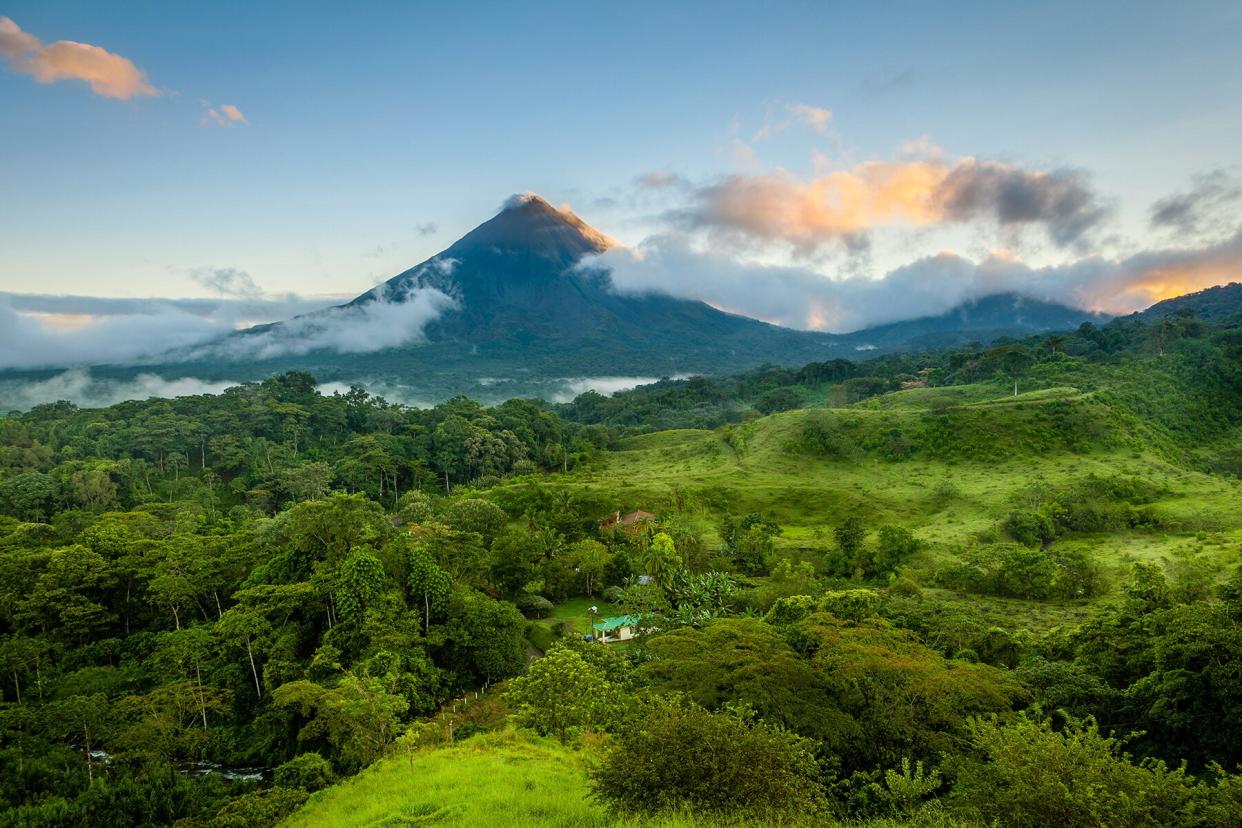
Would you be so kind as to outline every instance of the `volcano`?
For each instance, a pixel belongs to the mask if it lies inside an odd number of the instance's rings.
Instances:
[[[793,331],[716,309],[704,303],[658,295],[636,296],[616,293],[606,270],[589,267],[589,258],[617,244],[567,210],[557,209],[536,194],[511,197],[499,214],[473,230],[438,255],[398,275],[343,307],[359,307],[375,302],[403,302],[429,288],[452,298],[453,306],[425,327],[427,341],[480,344],[567,345],[618,348],[631,359],[650,351],[642,365],[679,363],[681,357],[691,357],[690,370],[704,370],[692,355],[752,349],[763,359],[785,354],[790,350],[814,358],[833,346],[830,335]]]
[[[358,383],[382,390],[393,398],[429,402],[462,393],[487,402],[518,396],[559,397],[589,378],[648,380],[687,374],[730,374],[765,364],[793,366],[835,358],[859,358],[879,352],[936,347],[1075,326],[1096,316],[1062,306],[1008,295],[977,300],[952,312],[843,335],[793,330],[720,310],[706,303],[657,293],[635,294],[616,291],[608,270],[593,263],[593,258],[617,244],[566,209],[558,209],[534,194],[509,198],[498,214],[435,255],[344,304],[288,320],[241,330],[219,341],[141,367],[164,377],[191,376],[211,380],[251,380],[294,369],[311,373],[322,382]],[[137,368],[94,369],[109,376],[133,375]]]

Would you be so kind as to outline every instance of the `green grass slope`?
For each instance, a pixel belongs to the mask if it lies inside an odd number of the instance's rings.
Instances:
[[[1136,561],[1161,561],[1179,553],[1201,558],[1217,570],[1242,560],[1242,485],[1235,479],[1197,471],[1179,457],[1167,434],[1097,393],[1059,386],[1013,396],[992,383],[973,386],[912,389],[877,397],[851,407],[799,409],[716,430],[669,430],[629,438],[601,464],[560,478],[560,484],[627,508],[681,512],[691,517],[711,545],[721,515],[760,512],[783,525],[777,552],[813,560],[833,546],[832,529],[849,515],[861,515],[871,527],[893,523],[913,530],[928,545],[913,563],[925,577],[992,531],[1035,485],[1060,492],[1094,478],[1136,478],[1155,493],[1144,506],[1167,523],[1161,530],[1118,530],[1057,540],[1082,547],[1109,575]],[[1030,612],[1047,616],[1050,604],[1029,604]],[[1077,604],[1063,607],[1070,616],[1079,614]],[[1056,612],[1036,628],[1057,621]]]
[[[418,825],[457,826],[501,825],[516,826],[602,826],[610,824],[600,805],[589,800],[581,757],[554,742],[508,732],[480,735],[454,746],[415,753],[412,758],[396,757],[383,760],[358,775],[315,795],[304,807],[283,823],[291,828],[329,826],[395,826]]]
[[[608,813],[604,806],[590,797],[586,770],[589,754],[585,750],[565,747],[554,741],[510,729],[476,736],[456,745],[420,751],[409,757],[393,757],[380,761],[359,774],[318,793],[280,825],[284,828],[391,828],[431,825],[447,828],[489,826],[500,828],[719,828],[743,824],[688,814],[646,819],[619,818]],[[919,822],[927,827],[966,825],[947,818]],[[865,823],[868,828],[898,828],[901,823],[884,820]],[[817,820],[806,824],[829,828],[833,823]]]

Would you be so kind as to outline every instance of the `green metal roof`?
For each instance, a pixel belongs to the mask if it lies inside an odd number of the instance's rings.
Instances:
[[[616,617],[606,618],[599,622],[592,625],[594,630],[606,632],[622,627],[627,627],[636,625],[640,620],[639,616],[624,615]]]

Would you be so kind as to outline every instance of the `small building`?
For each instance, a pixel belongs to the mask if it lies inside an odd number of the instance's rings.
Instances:
[[[627,615],[603,619],[591,626],[597,642],[602,643],[610,643],[629,640],[635,637],[639,620],[638,616]]]
[[[623,515],[618,511],[600,520],[600,529],[618,529],[629,532],[637,531],[642,528],[644,524],[654,521],[656,516],[652,513],[641,510],[637,510]]]

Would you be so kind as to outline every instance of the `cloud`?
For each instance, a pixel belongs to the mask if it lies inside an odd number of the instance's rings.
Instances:
[[[29,368],[77,366],[93,364],[138,362],[171,348],[199,343],[218,336],[227,330],[216,320],[191,313],[183,309],[167,306],[157,313],[137,313],[64,320],[54,315],[21,313],[14,309],[10,301],[0,301],[0,368]]]
[[[447,310],[456,306],[456,300],[434,287],[414,287],[403,293],[400,301],[381,298],[384,285],[373,290],[371,300],[330,308],[302,316],[253,332],[244,332],[196,351],[196,357],[264,359],[328,350],[344,353],[368,353],[425,341],[425,327]]]
[[[40,83],[48,84],[61,80],[80,80],[86,82],[96,94],[109,98],[128,99],[138,96],[152,96],[160,93],[148,82],[146,75],[128,59],[95,45],[66,40],[44,45],[38,38],[25,32],[10,18],[0,16],[0,55],[4,56],[12,70],[30,76]]]
[[[552,402],[570,402],[581,394],[591,391],[608,396],[643,385],[647,385],[659,382],[662,377],[626,376],[598,376],[594,377],[568,378],[560,380],[561,387],[551,395]],[[690,374],[677,374],[667,379],[680,380],[690,378]]]
[[[224,104],[217,107],[205,100],[199,100],[205,112],[200,120],[202,124],[210,126],[231,127],[238,124],[249,125],[248,121],[239,108],[231,104]]]
[[[456,301],[437,288],[418,285],[394,297],[381,296],[384,286],[377,287],[370,301],[324,308],[337,297],[264,296],[242,270],[202,269],[194,271],[195,279],[226,295],[215,299],[140,299],[0,293],[0,369],[66,368],[108,364],[131,365],[173,360],[216,359],[258,359],[301,354],[323,349],[347,353],[365,353],[422,341],[425,327]],[[427,271],[429,275],[447,276],[455,263],[452,259],[434,261]],[[288,321],[263,326],[281,318]],[[257,326],[252,332],[237,332]]]
[[[828,109],[802,103],[789,104],[788,110],[796,120],[811,127],[821,134],[827,134],[832,120],[832,112]]]
[[[0,379],[0,410],[24,410],[42,404],[66,400],[85,407],[103,407],[129,400],[140,400],[156,397],[168,398],[206,394],[221,394],[225,389],[241,384],[233,380],[209,381],[193,377],[167,379],[151,373],[142,373],[129,380],[119,380],[95,376],[87,369],[75,368],[43,380],[32,381]]]
[[[196,299],[122,298],[0,293],[0,369],[23,369],[111,364],[134,364],[149,361],[170,350],[191,347],[215,340],[239,328],[318,310],[334,298],[289,295],[278,297],[255,296],[232,298]]]
[[[664,171],[652,171],[637,177],[634,183],[641,189],[648,190],[679,189],[690,187],[689,182],[683,177],[675,173]]]
[[[782,133],[796,124],[808,126],[821,135],[831,135],[832,110],[804,103],[795,102],[784,104],[779,108],[780,116],[775,118],[770,110],[766,116],[764,124],[755,133],[751,139],[752,143],[770,139]]]
[[[704,301],[718,308],[794,328],[847,332],[893,321],[943,313],[968,300],[1006,291],[1085,309],[1120,314],[1142,309],[1159,300],[1234,280],[1242,270],[1242,236],[1240,232],[1222,243],[1195,248],[1154,250],[1119,259],[1090,256],[1060,265],[1034,268],[1006,255],[995,254],[977,262],[948,252],[922,258],[877,278],[858,276],[835,279],[810,269],[749,263],[723,253],[698,249],[687,234],[673,233],[650,238],[636,248],[615,248],[584,262],[583,267],[608,269],[616,291],[635,294],[657,293]]]
[[[254,299],[262,296],[263,292],[253,279],[247,272],[233,268],[194,268],[190,274],[192,279],[204,287],[220,295]]]
[[[421,236],[426,237],[436,234],[438,230],[438,224],[434,222],[427,222],[416,226],[415,231]]]
[[[1043,224],[1054,242],[1063,247],[1075,242],[1105,217],[1106,211],[1091,188],[1084,172],[1064,169],[1048,172],[1023,170],[999,162],[965,159],[950,168],[934,195],[946,219],[965,221],[977,218],[990,218],[1002,225]]]
[[[934,155],[928,158],[899,161],[869,161],[804,180],[786,170],[732,175],[694,191],[690,207],[669,214],[685,228],[706,229],[738,241],[787,244],[799,255],[810,255],[835,242],[857,247],[867,231],[890,224],[921,226],[984,220],[1009,228],[1039,225],[1061,247],[1078,241],[1107,215],[1084,173],[1075,170],[1031,171],[1000,162],[963,158],[951,164]]]
[[[1173,229],[1183,232],[1196,233],[1206,230],[1219,229],[1222,209],[1242,199],[1242,184],[1222,169],[1195,176],[1193,188],[1185,193],[1175,194],[1159,200],[1151,208],[1151,223],[1152,227]]]
[[[859,85],[859,90],[866,94],[874,95],[907,88],[917,82],[919,75],[913,68],[908,67],[900,70],[892,70],[871,75],[865,78]]]

